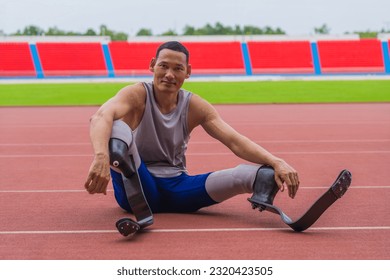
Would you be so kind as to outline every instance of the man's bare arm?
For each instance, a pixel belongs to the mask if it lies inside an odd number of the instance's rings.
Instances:
[[[190,119],[191,123],[189,124],[192,126],[197,123],[201,125],[209,135],[223,143],[226,146],[237,156],[247,161],[259,164],[266,164],[272,166],[275,171],[275,179],[279,187],[283,192],[284,188],[284,183],[287,185],[290,197],[294,198],[299,186],[299,181],[297,172],[283,160],[275,156],[262,147],[243,135],[239,133],[222,119],[214,107],[204,100],[195,95],[192,100],[191,109],[192,115]]]
[[[107,185],[110,179],[109,166],[109,157],[108,144],[114,120],[125,118],[131,118],[132,114],[137,121],[137,116],[140,109],[143,109],[142,102],[145,99],[143,93],[144,89],[142,84],[137,84],[135,85],[126,87],[121,90],[112,98],[102,105],[96,113],[90,118],[90,137],[94,153],[94,158],[89,170],[89,172],[84,186],[89,193],[102,193],[106,194]]]

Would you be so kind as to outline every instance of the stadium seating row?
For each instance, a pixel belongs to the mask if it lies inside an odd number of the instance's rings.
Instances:
[[[361,40],[307,41],[250,41],[242,43],[237,41],[221,42],[182,42],[190,50],[190,61],[194,75],[245,75],[268,74],[329,74],[374,73],[390,74],[389,41],[382,42],[376,39]],[[37,42],[32,44],[27,42],[0,42],[0,77],[57,77],[96,76],[103,77],[136,76],[150,75],[148,67],[151,58],[155,55],[155,51],[160,42],[111,42],[107,43],[93,42]]]

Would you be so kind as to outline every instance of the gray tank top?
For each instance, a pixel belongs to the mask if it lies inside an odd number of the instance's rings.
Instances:
[[[186,161],[185,154],[189,138],[188,123],[187,119],[189,103],[192,93],[185,90],[181,89],[178,95],[178,103],[176,108],[168,114],[162,114],[158,107],[154,96],[153,83],[143,83],[147,93],[145,110],[141,121],[138,127],[134,130],[134,134],[137,148],[141,158],[146,165],[149,171],[156,177],[172,177],[180,175],[183,172],[187,172],[186,167]]]

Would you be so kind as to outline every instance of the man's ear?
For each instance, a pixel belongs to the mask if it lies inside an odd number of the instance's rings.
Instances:
[[[192,69],[191,64],[188,64],[187,69],[186,79],[188,79],[190,77]]]
[[[152,72],[154,72],[154,67],[156,63],[156,59],[154,58],[152,58],[152,59],[149,66],[149,70]]]

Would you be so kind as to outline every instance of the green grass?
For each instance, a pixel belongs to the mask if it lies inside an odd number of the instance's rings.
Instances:
[[[189,84],[186,88],[198,93],[212,103],[317,103],[356,102],[386,102],[390,101],[390,80],[371,80],[367,81],[277,81],[243,82],[231,83],[229,82]]]
[[[354,80],[350,81],[268,81],[234,82],[186,82],[184,88],[198,94],[214,104],[277,103],[326,103],[349,102],[390,102],[390,80]],[[42,83],[38,84],[0,84],[0,106],[57,106],[100,105],[115,94],[118,90],[128,84],[124,83],[65,83],[61,84],[51,83]]]
[[[68,83],[64,84],[50,83],[40,83],[38,84],[0,84],[0,106],[42,106],[65,105],[97,105],[101,104],[111,97],[121,88],[126,84],[112,83]]]

